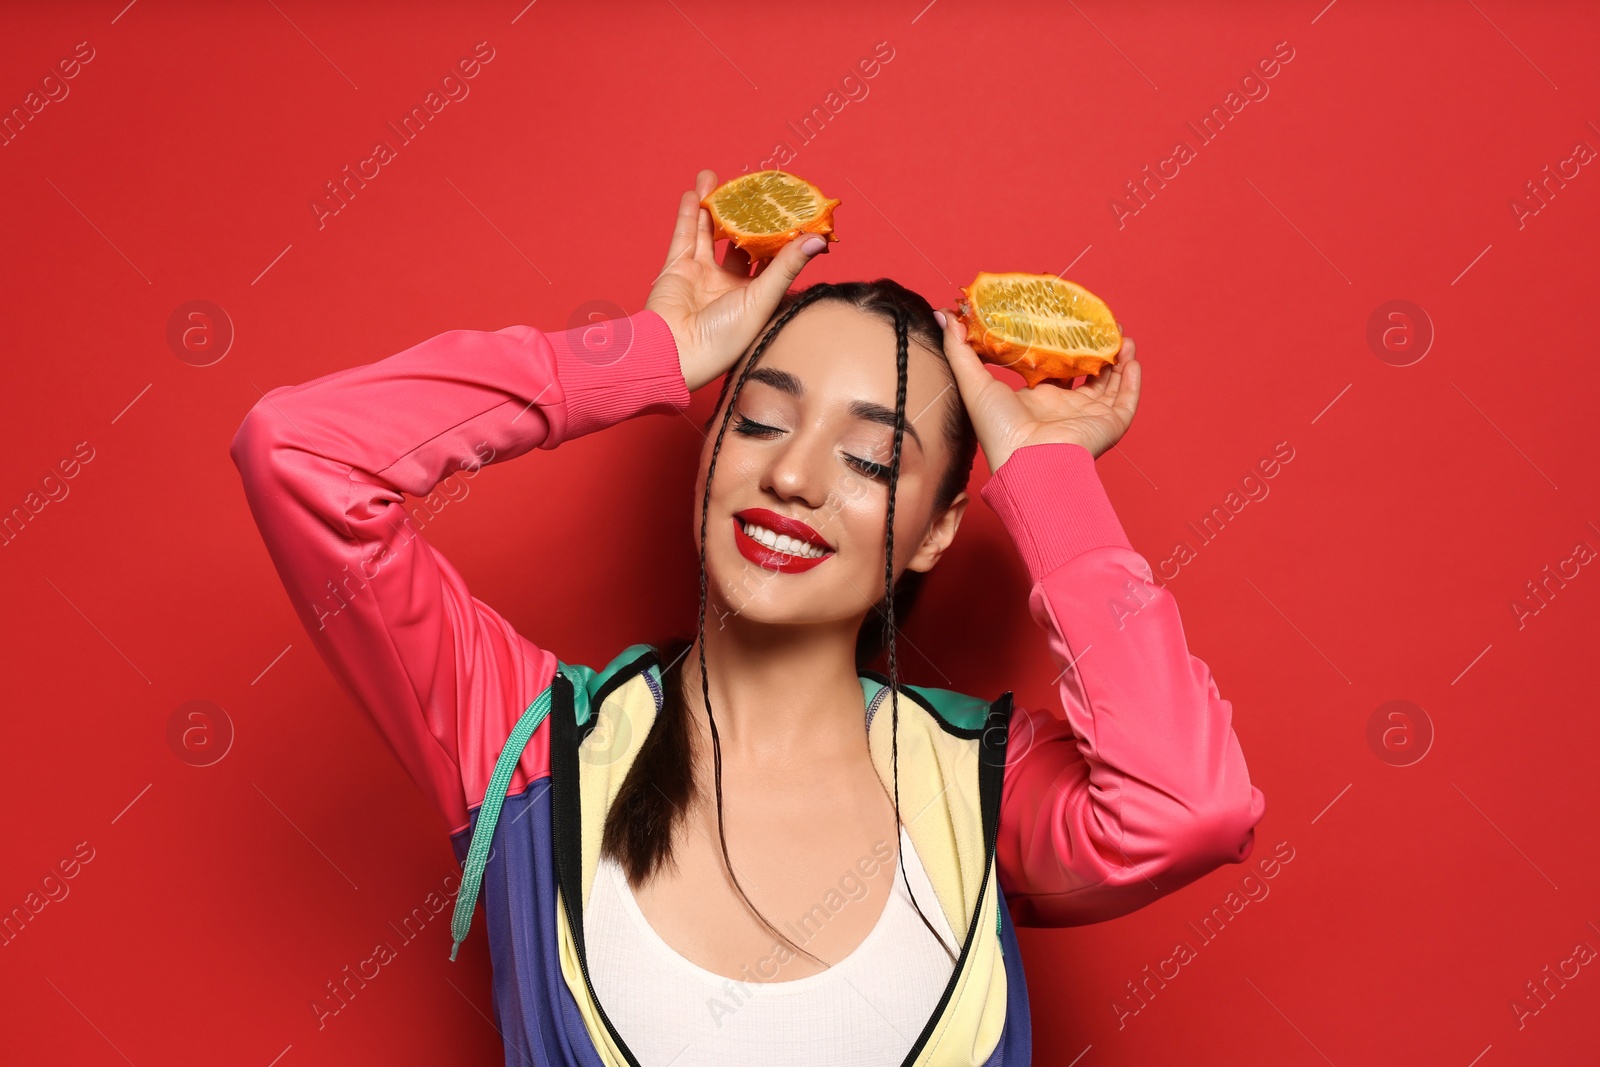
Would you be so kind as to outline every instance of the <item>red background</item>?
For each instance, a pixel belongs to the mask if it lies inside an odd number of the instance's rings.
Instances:
[[[7,1063],[178,1064],[500,1063],[481,935],[450,965],[444,916],[320,1029],[310,1003],[456,871],[441,826],[307,642],[254,530],[226,446],[262,391],[383,357],[448,328],[562,327],[587,300],[638,310],[664,255],[677,198],[704,165],[729,178],[790,143],[787,166],[839,198],[839,242],[807,278],[895,277],[943,305],[979,270],[1062,271],[1107,299],[1138,344],[1147,386],[1133,430],[1098,466],[1133,542],[1156,567],[1185,539],[1196,554],[1172,577],[1192,650],[1212,667],[1267,805],[1252,862],[1223,869],[1130,917],[1092,927],[1022,932],[1040,1064],[1540,1064],[1592,1062],[1600,1035],[1600,964],[1589,963],[1541,1006],[1524,985],[1600,939],[1595,636],[1600,579],[1593,561],[1535,602],[1525,584],[1600,546],[1594,360],[1600,168],[1591,163],[1520,221],[1510,202],[1583,143],[1600,149],[1599,18],[1580,4],[1445,3],[1135,4],[824,3],[772,9],[705,0],[382,7],[105,0],[7,11],[0,107],[13,108],[82,40],[95,56],[0,152],[8,384],[0,403],[0,509],[21,508],[82,441],[94,456],[0,548],[6,634],[3,915],[22,905],[82,842],[94,857],[0,949]],[[700,436],[689,418],[646,418],[485,473],[425,527],[483,598],[569,662],[593,663],[687,624],[695,593],[689,495]],[[908,680],[1052,703],[1055,670],[1026,612],[1023,568],[992,514],[979,506],[909,627]],[[309,203],[482,40],[495,51],[469,89],[320,229]],[[197,298],[220,305],[237,333],[224,359],[203,368],[178,358],[165,335],[173,310]],[[1422,360],[1396,367],[1368,344],[1368,319],[1396,298],[1421,306],[1436,337]],[[213,701],[235,734],[225,757],[202,768],[181,760],[168,724],[188,700]],[[1294,58],[1203,148],[1190,128],[1282,41]],[[1283,441],[1294,456],[1209,544],[1191,529]],[[1282,841],[1294,855],[1211,944],[1193,930]],[[882,42],[893,55],[808,144],[790,130]],[[1197,155],[1120,226],[1110,201],[1182,138]],[[1142,1009],[1126,987],[1182,940],[1198,952]],[[1422,708],[1387,744],[1369,742],[1369,721],[1391,699]],[[1425,719],[1435,735],[1422,760],[1394,767]]]

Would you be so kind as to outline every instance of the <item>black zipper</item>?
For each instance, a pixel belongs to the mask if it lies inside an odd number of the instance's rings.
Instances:
[[[998,834],[998,808],[999,796],[983,798],[992,804],[994,810],[985,835],[985,862],[984,873],[978,889],[976,906],[959,957],[938,1003],[917,1039],[902,1062],[902,1067],[909,1067],[923,1050],[950,1002],[969,956],[982,916],[982,903],[994,865]],[[999,771],[991,773],[1003,775],[1005,747],[1009,714],[998,714],[993,703],[979,742],[980,787],[985,784],[983,776],[990,765],[984,762],[983,745],[991,730],[998,729],[1001,740],[998,745]],[[1008,692],[1000,700],[1007,700],[1011,696]],[[1001,783],[995,783],[996,790]],[[998,716],[998,724],[993,721]]]
[[[607,1016],[594,988],[587,966],[586,955],[580,940],[578,955],[580,967],[590,998],[614,1042],[632,1067],[641,1067]],[[574,916],[569,901],[563,892],[563,905],[566,912],[569,928],[574,928]]]
[[[909,1067],[924,1048],[933,1031],[948,1005],[969,955],[982,916],[981,902],[988,883],[997,834],[991,834],[986,843],[986,865],[984,875],[980,882],[978,897],[980,906],[976,908],[961,953],[941,998],[917,1040],[902,1062],[902,1067]]]

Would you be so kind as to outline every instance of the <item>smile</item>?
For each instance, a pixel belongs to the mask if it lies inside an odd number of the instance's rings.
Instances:
[[[786,573],[798,573],[811,569],[836,553],[814,529],[802,522],[782,516],[763,508],[751,508],[733,515],[734,538],[741,555],[765,569]]]

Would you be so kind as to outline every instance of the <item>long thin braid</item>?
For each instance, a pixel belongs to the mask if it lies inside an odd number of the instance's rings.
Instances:
[[[897,648],[894,603],[894,530],[895,506],[904,431],[908,370],[908,335],[904,311],[895,308],[897,388],[885,532],[885,619],[891,702],[891,744],[894,812],[897,832],[900,825],[900,811],[898,785],[898,689]],[[916,900],[903,859],[899,866],[908,895],[923,925],[933,934],[954,964],[957,955],[937,932]]]
[[[705,638],[705,620],[707,605],[706,533],[712,484],[718,455],[736,403],[749,374],[773,339],[798,312],[825,294],[824,290],[815,287],[806,291],[771,327],[755,348],[735,383],[713,446],[704,488],[700,528],[700,602],[697,620],[701,687],[713,744],[715,794],[719,842],[725,867],[739,895],[764,926],[782,940],[824,967],[827,963],[794,942],[768,920],[750,900],[731,865],[724,830],[720,742],[710,699]]]

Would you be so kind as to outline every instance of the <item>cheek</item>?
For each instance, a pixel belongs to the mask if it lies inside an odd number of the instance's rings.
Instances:
[[[852,583],[864,589],[882,585],[885,560],[885,542],[886,488],[880,483],[873,483],[858,479],[852,479],[840,487],[836,512],[831,518],[833,529],[829,534],[841,546],[846,568],[853,573]],[[904,558],[904,549],[900,541],[903,524],[897,522],[896,537],[896,557]]]
[[[882,534],[884,493],[880,487],[862,478],[844,473],[827,489],[825,501],[810,521],[828,539],[841,547],[859,548],[863,543],[881,542]]]
[[[708,549],[720,532],[726,533],[730,522],[729,516],[737,507],[759,502],[760,494],[754,490],[759,485],[762,473],[758,457],[747,443],[730,432],[724,439],[716,460],[716,467],[708,505],[705,499],[706,483],[712,445],[709,440],[703,449],[691,500],[691,536],[697,549],[699,543],[702,505],[707,505],[706,516],[712,525],[708,533]]]
[[[693,544],[698,545],[702,502],[705,487],[706,467],[702,461],[691,494],[690,504],[691,522],[691,536]]]
[[[851,569],[881,577],[884,559],[887,487],[882,483],[846,474],[829,490],[826,503],[818,509],[812,522],[824,536],[839,546]],[[914,551],[921,534],[917,517],[926,506],[916,487],[902,482],[896,501],[895,552],[897,566],[903,565]]]
[[[933,501],[920,485],[902,483],[895,502],[894,544],[895,564],[897,569],[906,565],[918,550],[928,530],[928,511]],[[879,553],[881,563],[887,493],[883,491],[879,496],[875,518],[876,537],[880,544]]]
[[[730,501],[730,492],[732,487],[741,483],[747,472],[742,468],[743,458],[735,436],[730,433],[724,439],[716,460],[715,478],[712,487],[710,505],[713,512],[721,505],[726,506]],[[704,497],[715,435],[715,426],[701,451],[693,492],[692,503],[696,524]]]

